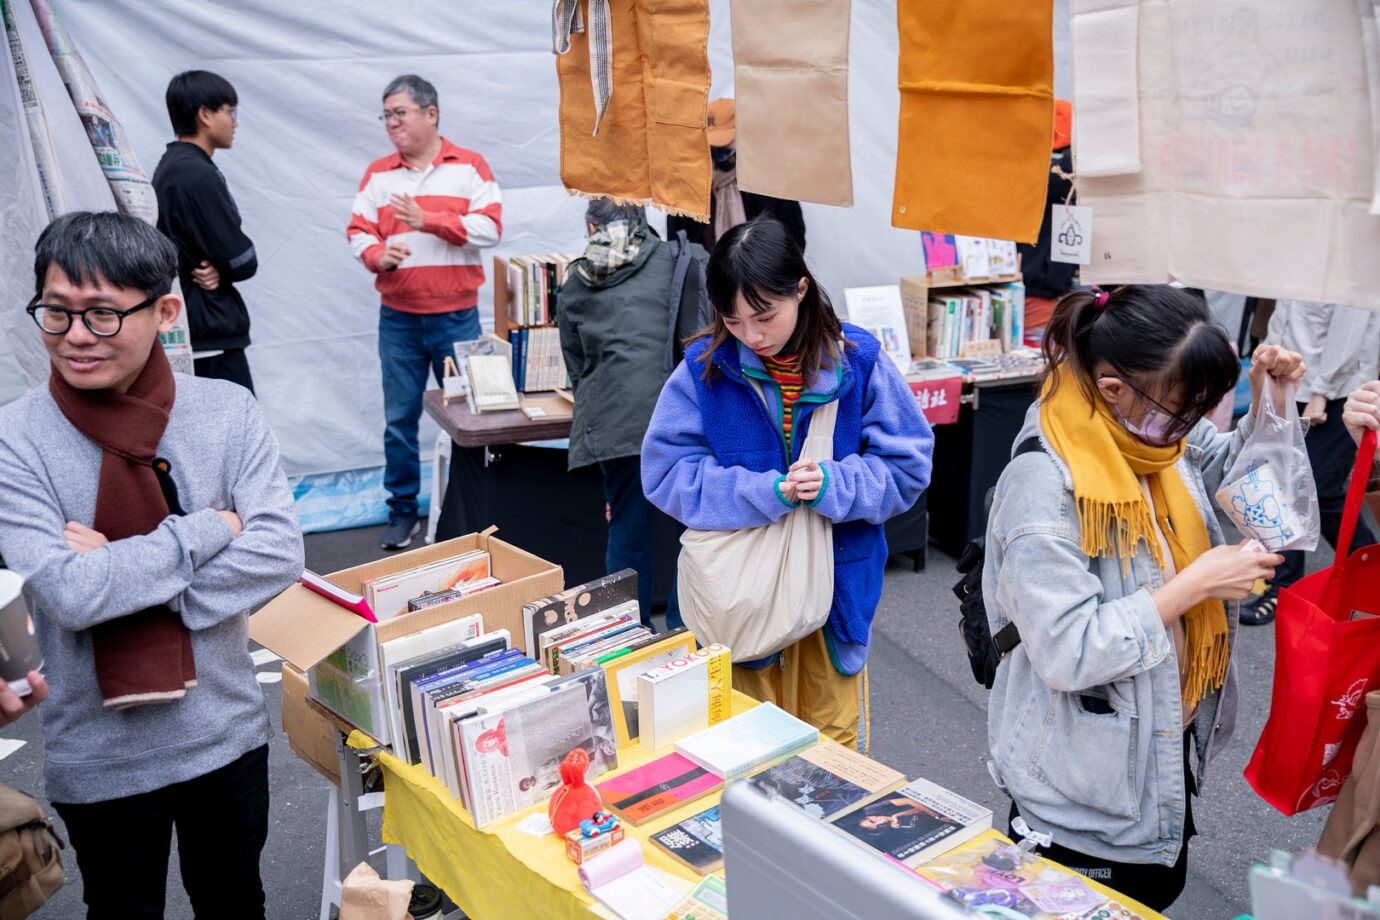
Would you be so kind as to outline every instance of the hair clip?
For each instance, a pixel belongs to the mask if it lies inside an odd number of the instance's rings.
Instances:
[[[1098,288],[1094,293],[1094,298],[1093,305],[1095,309],[1101,310],[1107,306],[1110,295],[1107,291]]]

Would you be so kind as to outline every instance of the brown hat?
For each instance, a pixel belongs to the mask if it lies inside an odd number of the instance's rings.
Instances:
[[[731,146],[734,142],[735,134],[735,104],[733,98],[720,98],[710,102],[708,108],[707,135],[710,146],[718,148]]]

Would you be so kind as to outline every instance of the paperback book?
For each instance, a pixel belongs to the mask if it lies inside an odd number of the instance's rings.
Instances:
[[[600,666],[605,670],[620,748],[628,747],[639,740],[640,732],[637,679],[639,675],[680,657],[686,657],[695,651],[696,643],[693,634],[687,631],[655,637],[653,641],[625,654],[610,658]]]
[[[607,809],[634,826],[638,826],[722,788],[723,781],[709,771],[678,754],[669,754],[643,766],[598,783],[596,787]]]
[[[716,871],[723,866],[723,840],[719,805],[716,805],[663,831],[651,835],[652,842],[689,868],[702,875]]]
[[[659,750],[688,735],[717,724],[728,718],[731,708],[731,652],[726,646],[716,643],[685,656],[677,657],[638,676],[639,736],[642,746]]]
[[[818,744],[752,777],[750,781],[763,790],[774,793],[815,818],[827,820],[865,806],[904,785],[906,781],[902,774],[828,738]]]
[[[836,826],[894,860],[913,868],[971,840],[992,827],[992,811],[926,780],[918,779],[892,793],[884,795],[872,803],[833,819]]]
[[[366,581],[364,585],[364,596],[374,614],[382,621],[406,612],[409,601],[427,594],[449,591],[461,585],[481,581],[492,576],[490,554],[485,551],[474,551]]]
[[[637,600],[637,576],[633,569],[625,569],[523,606],[525,651],[535,658],[539,649],[538,639],[542,634],[575,621]]]
[[[771,763],[817,743],[819,739],[818,730],[769,703],[764,703],[748,711],[676,742],[676,751],[727,781],[743,778]]]

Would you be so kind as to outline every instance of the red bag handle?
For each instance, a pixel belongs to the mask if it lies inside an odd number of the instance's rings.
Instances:
[[[1336,558],[1339,563],[1349,557],[1352,541],[1377,450],[1377,433],[1373,430],[1367,429],[1364,433],[1359,447],[1347,495],[1336,548]]]

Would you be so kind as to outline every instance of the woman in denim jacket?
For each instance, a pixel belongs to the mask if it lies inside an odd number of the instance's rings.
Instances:
[[[1058,304],[1045,336],[1046,382],[1016,444],[1038,437],[1040,450],[1017,453],[999,480],[989,521],[983,593],[993,633],[1014,621],[1023,640],[999,665],[988,712],[993,778],[1013,798],[1012,829],[1054,837],[1044,853],[1158,910],[1172,904],[1185,885],[1188,839],[1194,832],[1189,796],[1197,791],[1204,767],[1234,727],[1235,687],[1230,661],[1237,620],[1235,608],[1259,578],[1268,578],[1283,557],[1224,542],[1211,502],[1224,471],[1253,426],[1254,408],[1235,433],[1221,434],[1203,416],[1235,387],[1241,366],[1224,334],[1211,321],[1201,296],[1168,286],[1129,286],[1113,292],[1083,291],[1068,295]],[[1249,377],[1256,399],[1265,373],[1296,382],[1304,369],[1299,355],[1270,346],[1256,352]]]

